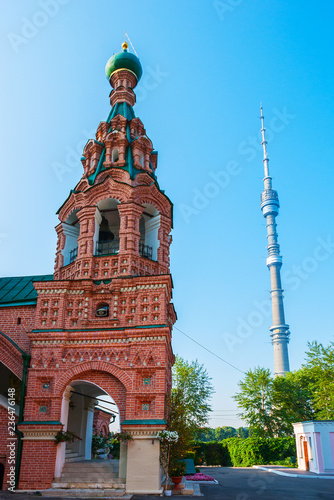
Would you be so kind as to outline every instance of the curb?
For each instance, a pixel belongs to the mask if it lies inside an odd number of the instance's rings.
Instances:
[[[252,468],[269,472],[279,475],[287,477],[297,478],[301,478],[322,479],[330,479],[334,480],[334,475],[332,476],[314,475],[310,475],[294,474],[285,472],[270,468],[266,467],[258,466],[252,466]]]

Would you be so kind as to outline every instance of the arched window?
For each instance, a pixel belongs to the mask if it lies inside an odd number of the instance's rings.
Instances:
[[[116,148],[112,150],[112,162],[114,163],[118,161],[119,159],[119,150]]]
[[[120,221],[119,214],[117,209],[118,201],[114,199],[105,199],[98,202],[97,210],[95,216],[95,232],[94,237],[95,255],[112,255],[118,253],[119,249],[119,239]]]
[[[158,233],[159,228],[160,224],[160,214],[153,205],[149,204],[144,204],[144,211],[140,218],[139,227],[140,235],[139,252],[142,257],[145,257],[157,261],[157,250],[159,246]]]
[[[139,157],[139,161],[142,167],[144,168],[144,157],[143,153],[140,153]]]
[[[64,257],[64,261],[63,265],[65,266],[75,261],[77,257],[78,251],[78,238],[80,231],[80,225],[78,220],[77,215],[78,210],[74,210],[70,215],[66,220],[66,221],[62,223],[63,231],[65,238],[65,245],[62,253]]]

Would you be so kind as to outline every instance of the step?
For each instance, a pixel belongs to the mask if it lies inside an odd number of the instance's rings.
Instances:
[[[119,483],[118,478],[115,474],[113,477],[109,475],[94,474],[88,475],[80,474],[82,475],[63,475],[59,478],[55,478],[53,482],[60,483],[79,483],[77,482],[84,483]]]
[[[83,460],[82,461],[82,457],[79,458],[81,458],[80,462],[78,459],[76,462],[70,462],[68,465],[66,462],[65,467],[68,468],[80,468],[80,466],[85,467],[90,469],[95,468],[111,468],[116,467],[119,465],[115,463],[115,464],[111,461],[98,461],[94,462]]]
[[[77,462],[70,462],[69,464],[65,464],[62,470],[63,473],[95,473],[99,472],[106,473],[117,473],[117,472],[119,468],[118,466],[112,467],[114,466],[91,466]]]
[[[80,469],[73,469],[69,470],[67,469],[63,469],[62,473],[62,477],[64,474],[74,476],[79,475],[83,475],[98,474],[109,475],[109,477],[118,477],[118,471],[116,471],[112,469],[89,469],[84,468]]]
[[[74,457],[65,457],[65,463],[69,463],[78,461],[80,462],[84,460],[84,457],[80,456],[76,456]]]
[[[108,489],[106,490],[102,489],[100,490],[85,488],[68,490],[58,489],[50,489],[42,491],[42,496],[46,497],[69,498],[105,498],[109,500],[117,499],[122,498],[125,500],[131,500],[133,495],[125,494],[125,489],[119,490],[112,490]]]
[[[95,482],[97,483],[85,481],[79,482],[59,482],[55,481],[51,483],[51,487],[53,488],[70,490],[73,489],[110,489],[117,490],[125,488],[125,484],[118,480],[110,482]]]
[[[80,453],[76,452],[70,450],[66,450],[65,453],[65,457],[76,457],[80,455],[78,454]]]

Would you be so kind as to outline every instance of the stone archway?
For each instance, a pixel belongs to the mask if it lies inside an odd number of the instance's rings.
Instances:
[[[58,445],[55,469],[55,478],[60,477],[65,461],[67,452],[69,457],[84,460],[91,460],[94,411],[100,396],[105,396],[105,401],[110,400],[110,409],[114,407],[114,413],[124,417],[126,401],[126,390],[123,384],[114,376],[107,372],[100,370],[89,370],[74,376],[68,383],[63,394],[61,412],[61,422],[63,425],[63,430],[72,432],[77,438],[73,443],[69,444],[61,443]],[[109,404],[104,401],[104,405]]]

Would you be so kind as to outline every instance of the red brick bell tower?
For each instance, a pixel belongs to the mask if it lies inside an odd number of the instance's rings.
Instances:
[[[155,437],[158,430],[165,428],[165,395],[171,390],[171,367],[174,361],[171,345],[171,332],[176,316],[172,302],[172,281],[169,269],[169,251],[172,223],[172,203],[160,188],[156,177],[157,155],[141,120],[135,116],[133,109],[136,100],[134,90],[142,74],[139,58],[128,52],[126,42],[122,50],[108,61],[106,72],[112,88],[110,96],[111,109],[108,119],[99,124],[95,137],[86,144],[82,155],[83,176],[59,210],[58,238],[54,279],[33,283],[38,295],[34,328],[30,334],[31,358],[23,423],[18,428],[24,434],[19,489],[41,489],[50,487],[53,478],[60,475],[65,458],[65,443],[55,444],[54,437],[58,429],[70,430],[71,394],[75,387],[78,394],[88,387],[92,396],[108,394],[117,402],[122,428],[133,434],[134,440],[122,448],[121,473],[126,479],[127,491],[160,493],[159,441]],[[79,454],[89,459],[89,431],[92,409],[88,401],[82,408],[81,439]]]

